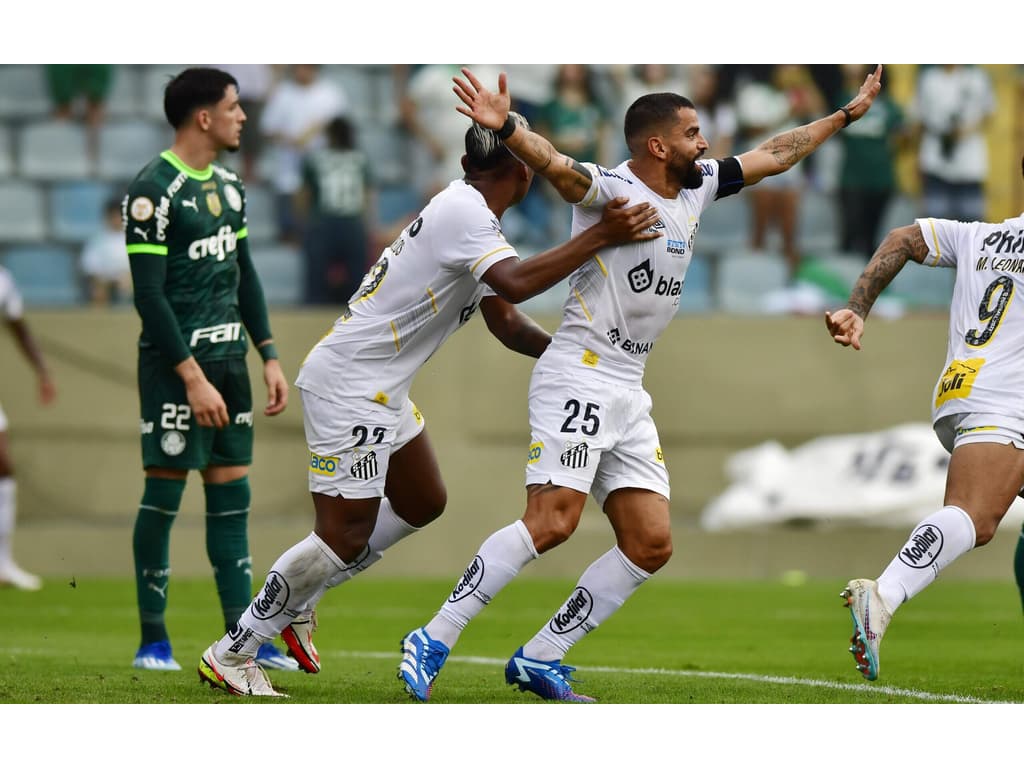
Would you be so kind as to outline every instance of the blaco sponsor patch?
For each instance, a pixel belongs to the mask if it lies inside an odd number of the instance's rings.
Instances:
[[[339,458],[332,456],[324,457],[311,452],[310,453],[309,471],[313,473],[325,476],[332,476],[336,473],[339,463]]]
[[[979,372],[985,362],[985,358],[973,358],[965,360],[954,360],[943,373],[936,390],[935,406],[937,407],[950,400],[968,397]]]
[[[530,444],[528,452],[528,457],[527,464],[534,464],[538,462],[543,452],[543,442],[535,442]]]

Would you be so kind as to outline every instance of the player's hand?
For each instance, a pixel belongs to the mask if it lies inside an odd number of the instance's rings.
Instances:
[[[56,398],[56,388],[52,379],[48,373],[41,373],[38,379],[38,393],[40,402],[44,405],[48,405]]]
[[[857,120],[867,112],[881,88],[882,65],[878,64],[873,73],[869,74],[860,88],[857,95],[845,106],[850,112],[851,122]]]
[[[498,80],[498,93],[489,92],[469,69],[461,68],[466,80],[453,76],[454,86],[453,91],[461,100],[465,106],[456,105],[457,111],[469,117],[483,127],[497,131],[503,126],[511,107],[511,100],[507,85],[506,73],[500,73]]]
[[[194,418],[198,426],[222,428],[228,425],[229,419],[226,405],[220,392],[204,377],[186,385],[186,394]]]
[[[606,203],[603,210],[601,224],[611,245],[634,241],[650,240],[661,237],[661,233],[653,228],[660,218],[658,209],[646,202],[643,202],[627,208],[628,198],[619,196]]]
[[[264,410],[264,415],[272,416],[282,412],[287,407],[288,393],[288,385],[278,360],[270,359],[265,362],[263,372],[268,394],[267,404]]]
[[[836,343],[846,346],[852,346],[856,351],[861,349],[860,341],[864,326],[864,320],[851,310],[844,308],[832,313],[826,311],[825,316],[826,327]]]

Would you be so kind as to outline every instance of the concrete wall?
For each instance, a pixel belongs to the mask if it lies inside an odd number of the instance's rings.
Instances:
[[[849,528],[780,529],[736,534],[704,534],[696,525],[703,505],[725,488],[723,461],[732,452],[772,438],[793,446],[820,435],[871,430],[929,418],[929,394],[945,358],[946,316],[917,314],[897,321],[871,319],[861,353],[838,347],[827,337],[821,317],[774,318],[697,315],[679,317],[657,344],[648,367],[647,382],[672,479],[676,554],[664,573],[679,578],[773,578],[788,568],[829,577],[876,576],[905,538],[903,530]],[[142,488],[135,379],[137,316],[127,309],[108,311],[33,312],[28,318],[52,365],[59,389],[58,402],[45,410],[36,403],[33,377],[9,337],[0,338],[0,401],[8,415],[19,490],[19,526],[14,548],[23,566],[51,577],[131,573],[131,529]],[[376,573],[456,576],[487,534],[519,517],[524,501],[523,472],[528,440],[526,393],[532,361],[509,352],[488,335],[483,321],[475,320],[451,339],[418,375],[412,396],[423,411],[449,488],[449,511],[435,525],[396,546]],[[310,530],[313,512],[306,487],[306,455],[300,403],[295,389],[287,412],[270,420],[257,412],[251,533],[255,572],[261,577],[280,553]],[[614,542],[601,512],[591,503],[574,539],[530,566],[530,574],[572,577]],[[172,564],[177,574],[206,574],[200,478],[192,476],[172,539]],[[287,377],[293,380],[303,356],[335,319],[330,311],[274,311],[272,320]],[[988,548],[970,554],[949,576],[1011,578],[1010,561],[1017,532],[1003,530]],[[257,356],[250,355],[257,404],[265,397]],[[537,320],[553,331],[557,318],[542,316]]]

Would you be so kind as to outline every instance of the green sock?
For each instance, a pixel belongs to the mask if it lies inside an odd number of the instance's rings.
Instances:
[[[204,486],[206,501],[206,545],[208,557],[213,568],[224,619],[226,631],[230,631],[253,598],[252,583],[252,561],[248,551],[247,523],[251,494],[248,476],[223,484],[208,484]]]
[[[164,616],[166,611],[168,586],[170,573],[169,552],[170,531],[178,512],[186,481],[166,478],[146,477],[143,493],[133,531],[133,548],[138,605],[141,628],[141,645],[168,639]]]
[[[1017,585],[1022,601],[1022,607],[1024,607],[1024,528],[1023,526],[1016,546],[1014,560],[1014,571]]]

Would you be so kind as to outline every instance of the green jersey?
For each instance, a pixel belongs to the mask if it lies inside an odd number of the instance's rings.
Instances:
[[[201,171],[189,167],[168,149],[142,169],[130,185],[122,206],[127,250],[133,260],[144,256],[147,263],[165,267],[161,296],[135,299],[143,319],[139,349],[161,352],[173,366],[192,354],[199,362],[244,356],[249,347],[239,299],[240,259],[246,236],[245,192],[241,180],[235,173],[216,163]],[[148,320],[140,301],[166,301],[178,326],[176,334]],[[251,264],[246,247],[243,269]]]

